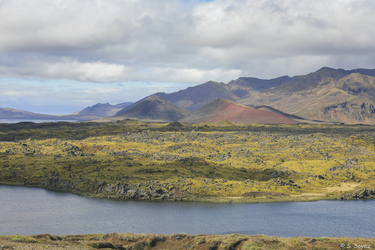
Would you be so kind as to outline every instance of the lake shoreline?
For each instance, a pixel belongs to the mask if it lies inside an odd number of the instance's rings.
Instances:
[[[25,185],[18,183],[8,183],[0,182],[0,185],[9,186],[15,186],[35,188],[40,188],[46,190],[58,192],[67,193],[89,198],[95,198],[115,200],[124,201],[144,201],[175,202],[189,202],[212,203],[224,204],[229,203],[254,203],[277,202],[310,202],[322,200],[339,200],[336,198],[321,197],[319,198],[311,198],[303,197],[298,199],[291,197],[286,197],[282,199],[271,198],[267,197],[253,198],[254,199],[248,198],[236,197],[234,200],[233,197],[195,197],[183,196],[168,200],[164,200],[159,198],[147,199],[133,198],[128,198],[126,199],[114,196],[108,195],[88,193],[71,191],[53,188],[48,188],[37,185]]]
[[[363,200],[374,199],[374,196],[369,197],[365,197],[359,198],[357,193],[361,193],[361,190],[356,192],[353,196],[349,196],[344,199],[342,197],[328,196],[322,196],[318,195],[314,196],[303,196],[305,195],[291,197],[291,196],[274,197],[265,195],[266,196],[252,197],[210,197],[182,196],[178,196],[172,199],[150,198],[151,199],[139,198],[128,198],[120,197],[113,195],[109,195],[97,193],[89,193],[65,190],[56,188],[51,188],[45,187],[38,185],[26,185],[19,183],[0,182],[0,185],[7,186],[15,186],[36,188],[40,188],[46,190],[77,195],[82,197],[106,199],[124,201],[142,201],[177,202],[189,202],[212,203],[224,204],[231,203],[268,203],[273,202],[277,203],[284,202],[311,202],[325,200]]]
[[[183,233],[166,235],[158,234],[109,233],[106,234],[71,235],[59,236],[47,234],[42,234],[26,236],[16,235],[0,235],[0,246],[3,249],[43,249],[51,247],[55,249],[64,249],[68,248],[81,249],[99,249],[103,248],[110,249],[179,249],[184,246],[189,249],[344,249],[348,248],[371,249],[375,246],[375,238],[350,238],[344,237],[336,238],[322,237],[318,238],[306,237],[294,237],[290,238],[259,235],[245,235],[241,234],[219,235],[209,235],[205,234],[189,235]]]

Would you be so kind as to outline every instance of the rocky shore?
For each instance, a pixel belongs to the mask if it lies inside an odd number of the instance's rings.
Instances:
[[[363,199],[371,199],[375,198],[375,189],[370,189],[366,187],[365,188],[356,190],[355,192],[349,192],[344,194],[339,197],[340,200],[346,200]]]
[[[76,193],[84,195],[92,195],[100,197],[120,199],[131,199],[154,200],[172,200],[177,201],[183,199],[183,196],[179,189],[172,186],[168,186],[165,184],[161,184],[157,181],[152,181],[144,183],[132,185],[128,184],[110,184],[105,182],[95,183],[88,183],[87,187],[83,189],[77,186],[88,181],[83,180],[71,182],[59,177],[46,179],[37,186],[48,189],[59,191]]]
[[[152,181],[136,184],[126,184],[122,183],[113,184],[104,182],[94,183],[84,179],[71,182],[59,177],[55,177],[53,178],[49,178],[33,186],[37,186],[43,188],[51,190],[74,193],[86,196],[91,196],[103,198],[109,198],[126,200],[130,199],[143,200],[181,201],[184,200],[195,200],[196,197],[192,197],[189,192],[188,184],[178,180],[172,183],[164,183],[157,181]],[[291,198],[286,194],[275,192],[248,192],[241,195],[243,196],[237,198],[236,202],[251,202],[254,198],[254,202],[271,201],[298,201],[295,197]],[[341,194],[335,197],[328,197],[325,199],[351,200],[362,199],[375,199],[375,189],[365,187],[354,191],[349,191]],[[206,197],[206,200],[229,202],[233,202],[231,198],[225,197]],[[31,183],[23,183],[27,186]],[[299,200],[304,202],[304,199]]]
[[[148,183],[133,185],[123,184],[119,184],[114,185],[105,183],[99,183],[98,194],[105,196],[113,196],[120,199],[142,199],[149,200],[153,199],[168,200],[182,200],[182,195],[180,194],[178,195],[174,187],[167,188],[166,185],[161,185],[157,182],[146,182]]]

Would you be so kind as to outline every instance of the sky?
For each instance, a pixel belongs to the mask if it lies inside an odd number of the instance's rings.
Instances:
[[[253,77],[268,79],[286,75],[304,75],[324,67],[351,69],[360,68],[375,68],[375,1],[367,0],[176,0],[0,0],[0,108],[12,108],[50,114],[68,114],[98,103],[110,103],[133,102],[156,92],[173,92],[211,80],[226,83],[240,77]]]

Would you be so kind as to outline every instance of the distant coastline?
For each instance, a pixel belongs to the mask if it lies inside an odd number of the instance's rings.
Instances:
[[[13,123],[28,122],[39,123],[56,122],[78,122],[78,120],[68,120],[64,119],[60,120],[54,120],[36,119],[9,119],[1,118],[0,121],[0,123]]]

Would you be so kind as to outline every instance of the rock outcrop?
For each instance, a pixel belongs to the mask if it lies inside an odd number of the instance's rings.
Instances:
[[[172,186],[166,188],[166,184],[161,184],[157,181],[153,181],[139,184],[110,184],[105,182],[95,183],[91,183],[84,179],[80,179],[73,181],[69,181],[63,178],[57,177],[48,178],[41,182],[38,186],[52,190],[76,193],[81,194],[81,193],[103,197],[121,199],[132,199],[155,200],[182,200],[183,196],[179,190],[179,189]]]
[[[349,192],[344,194],[339,197],[340,200],[344,200],[361,199],[366,199],[375,198],[375,189],[370,189],[366,187],[365,188],[356,190],[355,192]]]

